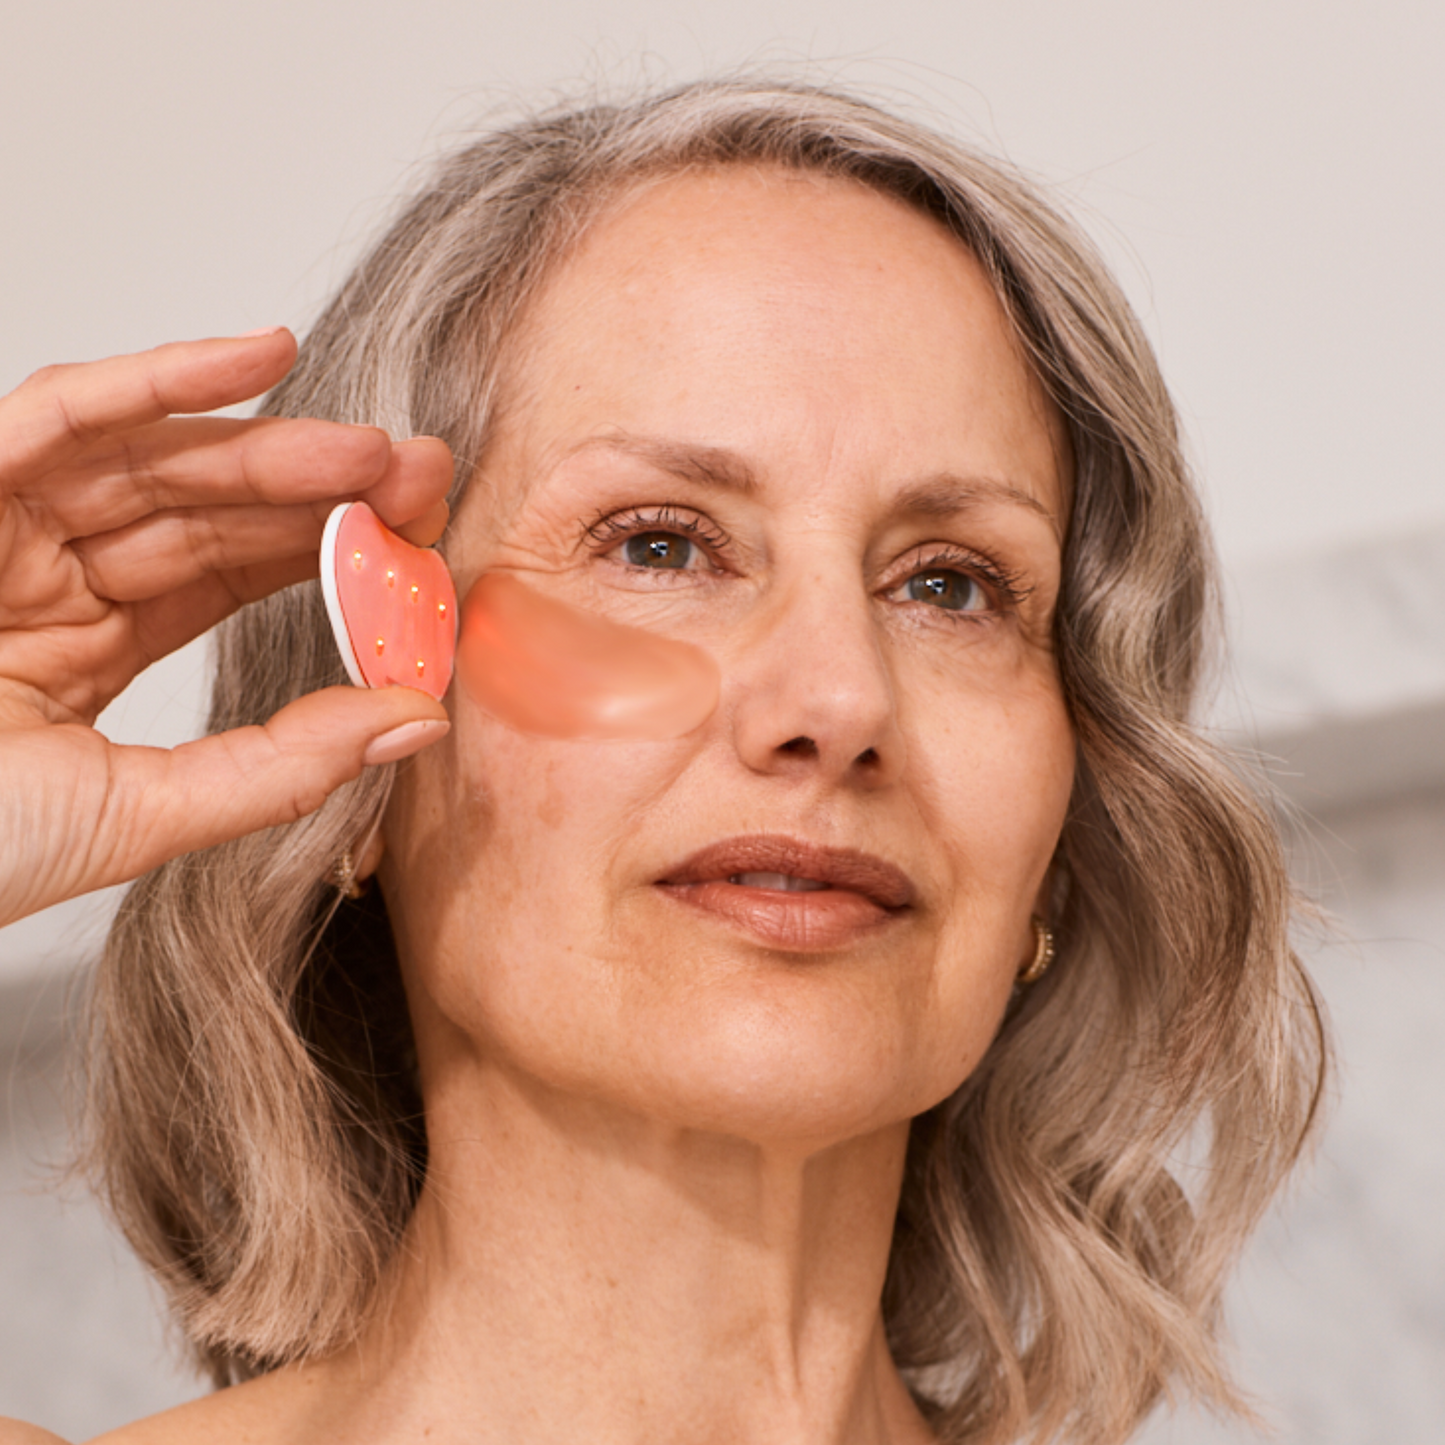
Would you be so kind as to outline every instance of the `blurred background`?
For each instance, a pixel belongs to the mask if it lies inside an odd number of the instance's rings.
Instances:
[[[1286,1445],[1435,1445],[1445,1430],[1445,777],[1445,467],[1439,426],[1445,305],[1440,238],[1445,228],[1445,9],[1433,0],[1090,0],[887,0],[655,0],[384,3],[30,0],[0,17],[0,392],[40,366],[283,322],[301,332],[426,158],[516,105],[596,87],[607,93],[755,64],[854,88],[1010,158],[1047,184],[1107,253],[1155,341],[1181,407],[1224,563],[1232,654],[1209,725],[1262,752],[1284,794],[1299,881],[1339,922],[1334,936],[1303,941],[1330,1009],[1341,1053],[1338,1099],[1317,1161],[1253,1246],[1229,1306],[1239,1371]],[[156,1299],[81,1190],[46,1184],[67,1150],[60,1101],[66,1004],[114,900],[98,896],[0,930],[0,1408],[77,1440],[200,1392],[168,1351]],[[170,744],[197,730],[205,656],[196,644],[152,670],[102,720],[112,737]],[[1146,1428],[1148,1445],[1208,1445],[1254,1437],[1186,1412]]]

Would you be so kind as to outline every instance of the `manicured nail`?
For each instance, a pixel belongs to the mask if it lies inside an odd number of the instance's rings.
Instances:
[[[374,738],[366,749],[363,760],[366,766],[375,766],[394,762],[407,757],[439,739],[449,731],[450,723],[445,720],[428,719],[415,721],[400,725]]]
[[[284,325],[277,325],[257,329],[243,333],[235,339],[253,339],[277,334],[287,329]]]

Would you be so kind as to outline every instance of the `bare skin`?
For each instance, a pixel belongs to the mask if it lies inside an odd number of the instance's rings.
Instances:
[[[62,1438],[44,1429],[14,1419],[0,1419],[0,1445],[54,1445],[55,1441],[62,1445],[66,1445]]]
[[[763,1445],[921,1445],[932,1438],[888,1354],[879,1307],[910,1119],[954,1091],[989,1046],[1022,963],[1071,787],[1074,745],[1050,646],[1069,465],[1058,427],[977,264],[929,219],[852,184],[734,169],[657,184],[618,206],[550,281],[527,320],[507,379],[505,419],[448,544],[459,588],[498,567],[597,613],[703,647],[721,666],[722,701],[704,726],[679,740],[617,743],[535,737],[513,731],[454,688],[451,733],[408,768],[372,857],[395,922],[417,1035],[431,1144],[428,1181],[379,1307],[354,1346],[102,1437],[106,1445],[229,1442],[753,1442]],[[726,852],[729,838],[761,838],[879,861],[867,884],[786,890]],[[687,878],[687,860],[721,846],[723,878]],[[904,879],[906,902],[878,903],[879,879]]]

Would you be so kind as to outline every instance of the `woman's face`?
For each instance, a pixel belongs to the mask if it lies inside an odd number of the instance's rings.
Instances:
[[[1067,443],[976,260],[931,219],[850,182],[739,167],[687,175],[640,189],[597,223],[536,299],[513,345],[496,433],[450,534],[449,557],[462,594],[481,571],[500,568],[576,606],[704,648],[721,667],[721,704],[700,728],[670,742],[552,740],[514,731],[455,689],[452,734],[406,769],[385,822],[384,887],[407,977],[428,1091],[488,1069],[663,1121],[756,1139],[827,1143],[910,1118],[954,1091],[988,1047],[1021,964],[1071,789],[1074,747],[1050,641],[1068,472]]]

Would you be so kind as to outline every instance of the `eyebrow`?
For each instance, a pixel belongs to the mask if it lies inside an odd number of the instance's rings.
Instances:
[[[728,449],[661,438],[628,434],[591,438],[573,450],[572,456],[594,449],[611,451],[638,458],[682,480],[750,496],[760,490],[757,475],[743,458]],[[945,518],[986,504],[999,502],[1028,508],[1053,524],[1057,522],[1051,510],[1035,497],[1012,484],[992,477],[967,477],[945,472],[932,475],[905,487],[889,509],[893,514]]]
[[[945,517],[969,510],[983,503],[1001,502],[1025,507],[1053,523],[1055,519],[1050,509],[1034,496],[1009,483],[991,477],[963,477],[949,473],[939,473],[905,489],[895,501],[892,510],[900,514]]]
[[[590,438],[569,454],[576,455],[592,450],[607,450],[638,458],[659,469],[683,480],[744,495],[752,495],[758,491],[758,477],[744,459],[727,449],[654,437],[629,435]]]

